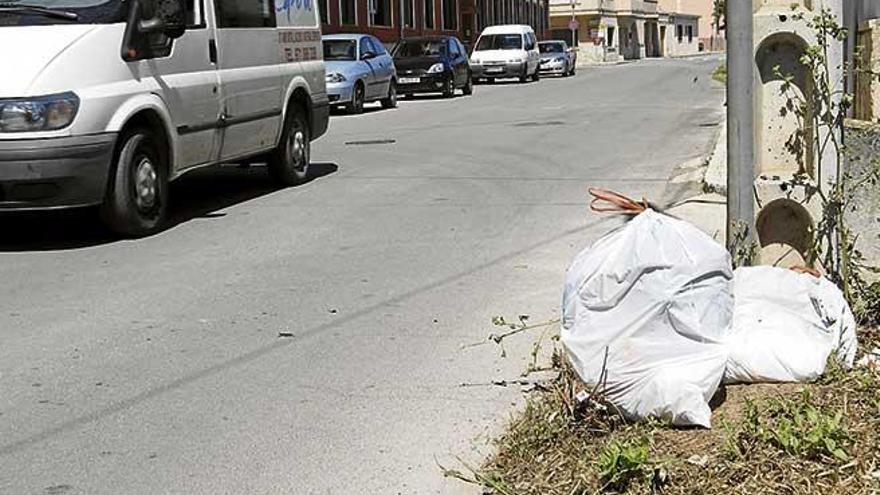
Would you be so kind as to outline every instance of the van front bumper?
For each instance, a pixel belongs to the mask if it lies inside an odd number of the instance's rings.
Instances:
[[[114,132],[92,135],[58,138],[7,140],[0,140],[0,211],[34,210],[98,205],[103,201],[117,136]]]
[[[525,73],[526,64],[522,62],[512,62],[508,63],[499,63],[477,64],[472,64],[472,70],[473,78],[478,79],[503,78],[522,77]]]

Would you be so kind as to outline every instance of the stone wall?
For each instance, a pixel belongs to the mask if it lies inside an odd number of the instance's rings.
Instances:
[[[853,202],[855,210],[847,213],[848,222],[853,232],[858,235],[857,247],[865,256],[869,264],[880,267],[880,184],[863,187]],[[875,166],[875,162],[880,161],[880,125],[870,125],[863,123],[849,122],[846,135],[849,160],[848,167],[855,177],[863,177],[866,171]]]

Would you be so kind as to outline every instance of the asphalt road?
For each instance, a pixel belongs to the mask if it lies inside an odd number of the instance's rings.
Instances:
[[[474,493],[474,488],[442,476],[437,463],[455,467],[455,456],[475,460],[521,398],[519,388],[484,385],[493,380],[517,378],[527,359],[529,338],[510,341],[506,359],[491,345],[462,349],[492,333],[491,316],[529,314],[536,321],[557,316],[564,271],[573,255],[618,222],[588,212],[586,187],[603,186],[666,203],[688,192],[667,182],[678,165],[705,152],[722,116],[723,88],[709,78],[718,58],[652,61],[583,70],[574,78],[477,87],[473,97],[403,101],[397,110],[372,110],[361,116],[333,116],[329,133],[313,149],[315,180],[295,188],[274,191],[260,168],[227,168],[190,176],[173,186],[175,226],[151,238],[121,241],[106,237],[86,213],[0,218],[0,494],[385,494]]]

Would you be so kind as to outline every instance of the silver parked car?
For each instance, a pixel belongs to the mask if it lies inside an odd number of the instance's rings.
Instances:
[[[568,46],[566,42],[562,40],[539,41],[538,46],[540,54],[539,70],[542,75],[556,74],[565,77],[575,74],[576,68],[576,52]]]
[[[381,42],[373,36],[364,34],[338,34],[322,36],[326,73],[326,84],[328,97],[331,105],[344,107],[350,113],[361,113],[366,102],[380,101],[384,108],[394,108],[397,104],[396,70],[392,58]]]

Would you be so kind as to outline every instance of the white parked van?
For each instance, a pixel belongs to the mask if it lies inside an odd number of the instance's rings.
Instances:
[[[539,78],[539,64],[540,56],[538,50],[536,36],[531,26],[525,25],[500,25],[487,27],[482,31],[471,56],[472,73],[475,79],[492,82],[497,78],[519,77],[521,82],[525,82],[530,78],[536,82]]]
[[[167,215],[169,182],[192,169],[225,162],[267,161],[269,172],[285,186],[305,180],[308,173],[310,142],[326,132],[329,115],[317,4],[312,0],[151,0],[13,0],[0,5],[0,212],[99,205],[105,224],[122,235],[140,236],[159,231]]]

